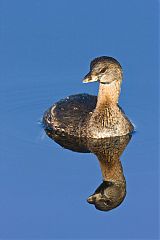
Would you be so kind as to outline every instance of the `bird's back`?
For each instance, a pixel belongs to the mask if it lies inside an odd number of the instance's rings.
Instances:
[[[86,94],[76,94],[78,95],[73,95],[61,100],[53,105],[49,110],[45,112],[43,119],[43,124],[44,122],[45,127],[51,128],[59,133],[70,134],[68,135],[78,136],[80,135],[82,123],[87,121],[86,117],[90,115],[88,114],[93,111],[95,109],[97,101],[97,97],[92,95]]]

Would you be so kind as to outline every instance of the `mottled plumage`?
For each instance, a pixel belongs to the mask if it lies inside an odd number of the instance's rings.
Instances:
[[[52,129],[45,129],[48,136],[60,145],[65,148],[69,149],[73,151],[87,153],[91,152],[91,153],[95,154],[99,162],[103,178],[103,181],[91,196],[87,200],[89,204],[94,204],[96,208],[103,211],[107,211],[117,207],[122,203],[126,195],[126,182],[121,162],[120,157],[130,140],[132,136],[129,134],[124,136],[116,137],[112,137],[100,139],[83,138],[75,137],[68,135],[63,136],[58,134]]]
[[[99,81],[100,83],[99,92],[98,97],[87,94],[81,94],[70,96],[56,103],[44,113],[43,122],[46,127],[51,129],[55,131],[60,134],[65,134],[77,137],[103,138],[107,137],[122,136],[127,134],[133,131],[133,126],[122,110],[118,105],[118,100],[120,92],[120,88],[122,79],[122,69],[120,64],[114,59],[110,57],[100,57],[95,59],[91,62],[90,71],[85,77],[84,82],[88,82]]]

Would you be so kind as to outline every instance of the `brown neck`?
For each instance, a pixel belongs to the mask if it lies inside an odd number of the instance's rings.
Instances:
[[[91,144],[89,147],[90,151],[96,155],[99,161],[104,182],[105,181],[124,182],[125,178],[123,173],[123,169],[121,164],[120,157],[129,142],[131,138],[130,134],[120,137],[108,138],[101,140],[94,141],[92,140]]]
[[[102,173],[103,179],[105,181],[122,182],[123,182],[125,178],[124,179],[123,171],[120,159],[118,158],[113,160],[110,161],[110,162],[105,159],[99,159],[99,161]]]
[[[120,89],[121,81],[113,81],[112,83],[108,84],[104,84],[100,83],[98,97],[97,102],[96,109],[103,108],[105,106],[113,105],[117,105],[120,92]]]

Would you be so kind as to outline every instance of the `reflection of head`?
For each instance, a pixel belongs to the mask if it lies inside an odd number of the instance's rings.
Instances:
[[[108,211],[120,205],[124,199],[126,195],[126,186],[125,182],[117,182],[119,183],[114,182],[104,181],[96,190],[94,194],[92,195],[87,199],[88,203],[93,204],[95,205],[96,209],[103,211]]]
[[[63,147],[69,149],[73,151],[86,153],[91,152],[96,155],[100,165],[103,178],[103,182],[89,198],[87,199],[88,203],[95,205],[96,209],[103,211],[108,211],[120,205],[123,201],[126,195],[126,183],[125,178],[123,173],[123,169],[121,164],[120,157],[131,138],[130,134],[124,136],[118,137],[113,137],[101,139],[82,138],[78,138],[71,136],[64,135],[60,135],[52,130],[48,129],[45,129],[48,136],[52,138],[56,142]]]

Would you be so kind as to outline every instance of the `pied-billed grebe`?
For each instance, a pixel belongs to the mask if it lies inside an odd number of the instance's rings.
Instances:
[[[125,135],[132,132],[134,128],[132,124],[118,105],[118,100],[120,92],[120,88],[122,80],[122,68],[118,61],[111,57],[104,56],[96,58],[91,62],[90,67],[90,71],[84,78],[83,82],[88,82],[99,81],[100,84],[99,89],[98,97],[86,94],[73,95],[61,100],[53,105],[49,110],[45,112],[43,119],[44,126],[53,130],[60,134],[65,134],[80,137],[101,138],[119,136]]]
[[[103,178],[103,181],[91,196],[87,200],[88,203],[95,205],[96,208],[102,211],[108,211],[118,206],[122,203],[125,198],[126,194],[126,182],[121,162],[120,157],[130,140],[132,136],[129,134],[122,136],[113,137],[96,139],[97,138],[83,138],[75,137],[67,135],[63,136],[58,134],[54,131],[46,128],[45,130],[47,135],[64,148],[69,149],[73,151],[87,153],[91,153],[95,154],[99,162]],[[75,185],[76,188],[80,186]]]
[[[128,135],[116,137],[112,137],[94,140],[94,139],[88,142],[88,147],[92,153],[94,153],[97,157],[98,158],[102,173],[103,178],[103,182],[96,190],[87,200],[89,204],[94,204],[96,208],[103,211],[107,211],[117,207],[118,206],[122,203],[126,195],[126,182],[122,166],[120,159],[120,157],[130,140],[132,136],[131,134],[126,134]]]

